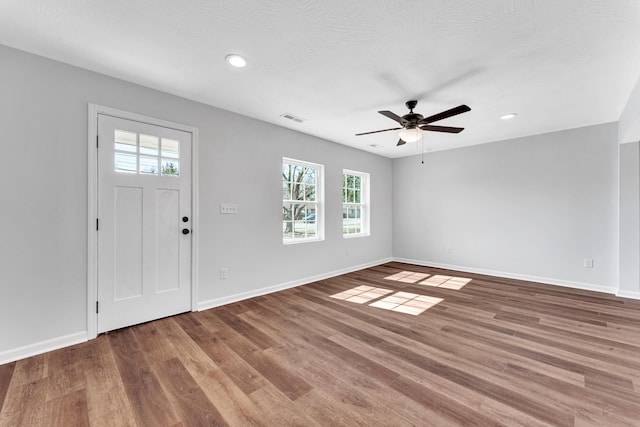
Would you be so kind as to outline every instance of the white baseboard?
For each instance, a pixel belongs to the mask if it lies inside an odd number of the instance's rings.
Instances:
[[[623,291],[619,290],[616,292],[616,296],[633,299],[637,299],[640,300],[640,292],[627,291]]]
[[[250,291],[227,296],[210,300],[204,301],[198,303],[198,311],[201,311],[240,301],[247,299],[288,289],[318,281],[379,265],[392,261],[392,257],[383,259],[330,272],[304,278],[255,290]]]
[[[43,341],[14,349],[0,352],[0,365],[55,350],[87,341],[87,332],[85,331],[76,333]]]
[[[393,261],[445,269],[493,276],[528,281],[536,282],[553,285],[579,289],[607,293],[612,294],[616,294],[617,288],[581,282],[568,281],[559,279],[505,272],[455,265],[451,265],[433,262],[419,260],[400,258],[394,258]]]

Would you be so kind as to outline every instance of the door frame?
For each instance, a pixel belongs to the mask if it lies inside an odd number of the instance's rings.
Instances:
[[[192,137],[191,164],[191,206],[192,228],[195,232],[191,236],[191,311],[197,311],[198,303],[198,261],[199,257],[198,230],[199,211],[198,194],[198,140],[199,133],[198,128],[100,105],[88,103],[88,183],[87,250],[87,339],[91,340],[97,337],[97,319],[96,304],[98,293],[98,243],[96,225],[98,214],[98,149],[97,145],[98,125],[98,115],[101,114],[123,119],[174,129],[190,133]]]

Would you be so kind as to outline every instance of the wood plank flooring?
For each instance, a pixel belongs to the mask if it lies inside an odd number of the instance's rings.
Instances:
[[[554,426],[640,426],[640,302],[593,292],[397,263],[387,264],[202,312],[184,314],[112,332],[89,342],[0,366],[0,426],[223,426],[453,426],[457,425]]]

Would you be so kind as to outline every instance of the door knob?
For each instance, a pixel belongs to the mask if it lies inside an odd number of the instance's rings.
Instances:
[[[185,228],[186,229],[182,229],[182,234],[186,235],[190,233],[190,230]]]
[[[183,222],[188,222],[189,220],[190,219],[186,216],[183,216],[182,219]]]

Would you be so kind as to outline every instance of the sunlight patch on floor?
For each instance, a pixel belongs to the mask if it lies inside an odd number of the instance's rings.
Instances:
[[[406,283],[415,283],[428,277],[430,274],[407,271],[403,271],[384,278],[387,280],[396,281]]]
[[[429,274],[409,271],[403,271],[386,277],[383,279],[406,283],[416,283],[429,286],[458,290],[462,288],[472,280],[468,278],[450,276],[440,275],[436,275],[430,276]]]
[[[362,285],[330,296],[329,297],[359,304],[369,303],[369,306],[413,315],[417,315],[422,313],[428,309],[443,301],[444,299],[406,292],[394,292],[393,290]]]
[[[331,295],[331,298],[334,298],[356,303],[361,304],[366,303],[393,292],[393,290],[362,285],[342,292],[337,294]]]
[[[443,299],[439,298],[405,292],[398,292],[388,296],[370,304],[370,306],[408,314],[417,315],[421,313],[443,301]]]
[[[440,275],[434,275],[425,280],[422,281],[418,284],[423,285],[458,290],[462,288],[473,279],[459,277]]]

